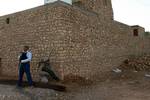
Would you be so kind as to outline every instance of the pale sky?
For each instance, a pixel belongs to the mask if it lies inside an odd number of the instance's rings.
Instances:
[[[150,31],[150,0],[112,0],[114,12],[114,16],[116,20],[120,21],[129,25],[137,25],[135,24],[145,27],[146,31]]]
[[[112,0],[114,12],[114,16],[115,20],[125,23],[129,25],[139,25],[145,27],[146,30],[149,31],[150,31],[150,0]],[[0,0],[0,16],[1,16],[15,12],[20,11],[31,8],[44,4],[44,0]]]

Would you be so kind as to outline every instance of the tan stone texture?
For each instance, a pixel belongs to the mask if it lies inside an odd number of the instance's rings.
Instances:
[[[85,9],[76,5],[72,5],[66,4],[60,1],[31,9],[24,11],[0,17],[0,53],[1,63],[0,70],[1,75],[8,76],[17,76],[18,65],[18,61],[17,57],[19,53],[24,45],[29,45],[33,54],[33,59],[31,63],[31,67],[32,73],[34,80],[39,79],[38,74],[39,70],[38,67],[38,63],[42,57],[49,57],[52,68],[61,79],[70,74],[81,76],[87,78],[94,79],[95,76],[99,75],[103,72],[108,71],[112,68],[117,66],[130,55],[142,55],[146,53],[150,53],[150,38],[144,37],[133,37],[133,29],[129,26],[119,22],[113,20],[113,14],[110,0],[108,0],[108,5],[102,8],[97,5],[98,0],[94,2],[94,10],[92,10],[87,7],[88,10]],[[9,24],[5,23],[7,18],[9,18]]]

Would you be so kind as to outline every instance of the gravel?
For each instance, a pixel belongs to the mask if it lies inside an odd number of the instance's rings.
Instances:
[[[59,99],[57,97],[59,93],[59,92],[49,89],[33,88],[28,87],[22,88],[18,88],[15,86],[4,85],[0,85],[0,100],[55,100]]]

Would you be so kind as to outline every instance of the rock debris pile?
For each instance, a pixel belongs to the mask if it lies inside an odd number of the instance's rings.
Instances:
[[[124,60],[124,61],[118,68],[122,70],[126,70],[141,71],[150,71],[150,55],[145,55],[145,56],[131,57],[128,59]]]

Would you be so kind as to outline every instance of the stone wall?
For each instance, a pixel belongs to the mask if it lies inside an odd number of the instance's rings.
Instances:
[[[0,17],[0,46],[1,70],[1,75],[8,76],[17,76],[18,62],[17,56],[22,49],[23,45],[30,45],[33,55],[33,59],[31,65],[31,69],[33,74],[34,80],[38,78],[38,63],[42,57],[49,57],[53,69],[62,80],[67,76],[71,74],[88,78],[93,79],[93,77],[97,76],[104,72],[111,70],[111,68],[118,66],[124,59],[131,55],[141,55],[145,53],[150,53],[149,48],[150,39],[143,37],[134,37],[132,33],[132,28],[129,26],[106,18],[106,16],[101,16],[94,12],[88,11],[76,6],[71,6],[60,1],[54,3],[32,9],[17,13]],[[7,18],[9,18],[9,24],[5,23]]]
[[[141,55],[145,53],[149,53],[149,49],[147,48],[150,48],[149,43],[150,43],[148,38],[144,37],[134,37],[132,33],[132,28],[129,26],[122,23],[116,21],[106,20],[105,16],[100,16],[100,17],[96,14],[92,12],[88,12],[84,10],[80,10],[75,7],[74,8],[70,7],[62,7],[62,13],[65,13],[61,21],[62,25],[64,28],[62,31],[63,34],[63,31],[66,37],[66,47],[63,48],[66,53],[63,59],[63,65],[62,63],[63,73],[64,77],[73,73],[74,75],[83,76],[87,78],[93,79],[93,75],[94,76],[102,72],[108,71],[112,68],[118,66],[120,63],[131,55]]]
[[[0,24],[1,22],[0,29],[0,57],[2,60],[1,74],[7,76],[5,75],[12,76],[17,76],[18,65],[18,61],[17,57],[19,53],[22,49],[24,45],[29,45],[33,54],[33,59],[31,64],[31,68],[33,75],[33,77],[38,77],[37,72],[38,74],[38,61],[39,63],[41,57],[50,56],[51,65],[54,66],[54,70],[56,69],[58,73],[61,71],[60,67],[64,51],[63,53],[61,46],[64,45],[64,34],[59,31],[63,28],[61,24],[62,24],[60,20],[62,17],[61,9],[59,8],[59,4],[55,3],[56,4],[52,4],[43,6],[17,13],[1,17],[0,18]],[[7,17],[8,18],[10,19],[10,23],[8,25],[6,22]]]
[[[103,16],[107,19],[112,20],[113,18],[113,13],[111,0],[73,0],[73,5],[79,6],[80,8],[85,9],[89,11],[92,11],[96,13],[100,16]]]

